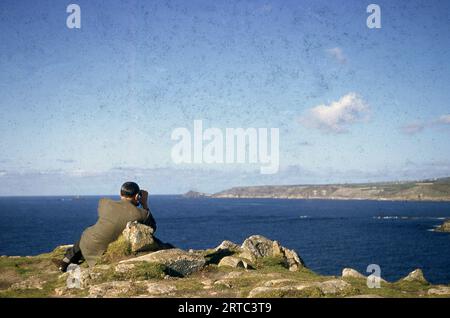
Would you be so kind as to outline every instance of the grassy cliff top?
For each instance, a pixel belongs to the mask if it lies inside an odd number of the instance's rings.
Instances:
[[[82,278],[80,288],[68,288],[67,282],[69,277],[69,273],[61,274],[51,262],[51,258],[61,258],[65,247],[59,247],[50,253],[31,257],[0,257],[0,297],[450,297],[450,285],[434,286],[425,281],[420,271],[411,273],[408,278],[394,282],[381,281],[381,288],[369,288],[365,277],[352,270],[346,270],[354,274],[340,277],[318,275],[304,266],[295,271],[289,270],[281,257],[263,257],[252,262],[248,268],[218,265],[225,255],[233,257],[237,253],[231,249],[225,254],[220,250],[214,249],[185,252],[205,259],[205,265],[202,269],[184,277],[171,276],[166,265],[152,262],[120,262],[136,255],[124,255],[118,259],[112,258],[104,258],[104,263],[89,269],[83,264],[80,270]],[[118,255],[116,250],[114,255]]]

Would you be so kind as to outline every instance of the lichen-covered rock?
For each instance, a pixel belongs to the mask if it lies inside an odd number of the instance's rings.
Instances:
[[[303,261],[294,250],[291,250],[284,247],[281,247],[281,252],[285,259],[288,267],[290,271],[296,271],[305,266]]]
[[[366,276],[365,276],[357,271],[351,268],[344,268],[342,271],[342,278],[353,278],[362,279],[366,279]]]
[[[290,279],[277,279],[273,280],[270,280],[264,283],[264,287],[273,287],[287,285],[292,284],[297,282],[296,280]]]
[[[420,269],[416,269],[410,273],[405,277],[402,279],[403,281],[414,282],[418,282],[426,284],[428,283],[424,276],[423,271]]]
[[[135,222],[128,222],[122,234],[127,242],[129,242],[131,251],[133,253],[149,251],[153,251],[158,249],[158,245],[153,238],[154,229],[146,225]]]
[[[173,296],[175,291],[178,289],[175,286],[166,284],[148,282],[146,284],[146,294],[152,296]]]
[[[314,286],[317,286],[325,295],[332,294],[337,294],[345,292],[352,287],[351,286],[350,284],[340,279],[334,279],[327,281],[318,283],[314,283]]]
[[[169,274],[173,276],[179,276],[183,277],[189,275],[202,269],[205,265],[206,261],[204,257],[198,254],[194,253],[189,253],[180,249],[169,249],[167,250],[163,250],[147,254],[137,257],[122,261],[118,264],[123,264],[137,262],[144,262],[162,264],[166,266],[169,271]]]
[[[103,298],[122,297],[128,294],[135,290],[137,286],[135,282],[127,281],[111,281],[100,284],[91,286],[89,289],[89,298]]]
[[[231,256],[225,256],[227,257],[223,257],[218,264],[218,267],[224,267],[241,268],[245,268],[247,267],[243,260],[237,257]]]
[[[288,269],[292,271],[296,271],[303,267],[304,267],[304,262],[297,254],[294,250],[288,249],[280,245],[277,241],[273,241],[259,235],[253,235],[246,239],[243,243],[241,247],[242,252],[238,255],[242,258],[247,259],[251,261],[255,261],[260,258],[271,257],[282,257]]]
[[[46,282],[46,281],[34,276],[26,279],[20,282],[19,282],[12,284],[10,288],[14,290],[27,289],[37,289],[42,290],[43,286]]]
[[[283,286],[279,286],[280,284],[291,283],[291,281],[279,281],[274,284],[270,284],[267,281],[264,286],[257,287],[250,291],[248,298],[269,297],[279,297],[285,295],[294,297],[298,296],[315,297],[325,295],[342,295],[344,296],[355,291],[349,283],[339,279],[334,279],[329,281],[319,282],[307,282],[293,285]]]
[[[247,258],[251,260],[255,260],[259,258],[267,257],[272,256],[278,252],[279,252],[278,242],[270,240],[262,236],[258,235],[253,235],[246,239],[241,246],[242,250],[241,256]]]
[[[437,287],[429,289],[427,293],[429,294],[427,295],[440,295],[438,296],[446,295],[450,295],[450,287],[446,286],[437,286]]]

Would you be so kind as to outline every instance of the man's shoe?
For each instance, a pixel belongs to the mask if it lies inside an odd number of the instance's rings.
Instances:
[[[69,266],[69,263],[67,263],[61,260],[57,259],[52,259],[53,264],[55,264],[62,273],[63,271],[63,273],[67,271],[67,267]]]

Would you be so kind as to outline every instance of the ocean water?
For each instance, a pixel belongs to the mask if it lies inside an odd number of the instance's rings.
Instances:
[[[187,199],[180,196],[151,196],[150,205],[158,224],[157,236],[184,249],[199,249],[215,247],[226,239],[239,243],[252,234],[260,234],[279,241],[282,245],[296,250],[310,268],[320,274],[339,275],[344,267],[352,267],[365,274],[368,264],[380,264],[382,277],[394,282],[416,268],[422,268],[427,279],[433,283],[450,284],[450,234],[430,231],[447,217],[450,218],[450,203],[436,202],[343,201],[314,200],[246,199]],[[73,243],[86,227],[96,222],[98,197],[88,196],[79,198],[69,197],[0,197],[0,255],[34,255],[52,250],[57,245]]]

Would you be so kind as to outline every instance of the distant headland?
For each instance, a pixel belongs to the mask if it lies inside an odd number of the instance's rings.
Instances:
[[[381,200],[404,201],[450,201],[450,177],[439,178],[416,181],[383,182],[375,183],[341,184],[301,185],[275,185],[253,186],[236,187],[212,194],[190,191],[183,196],[190,198],[206,197],[217,198],[260,198],[283,199],[318,199],[341,200]]]

